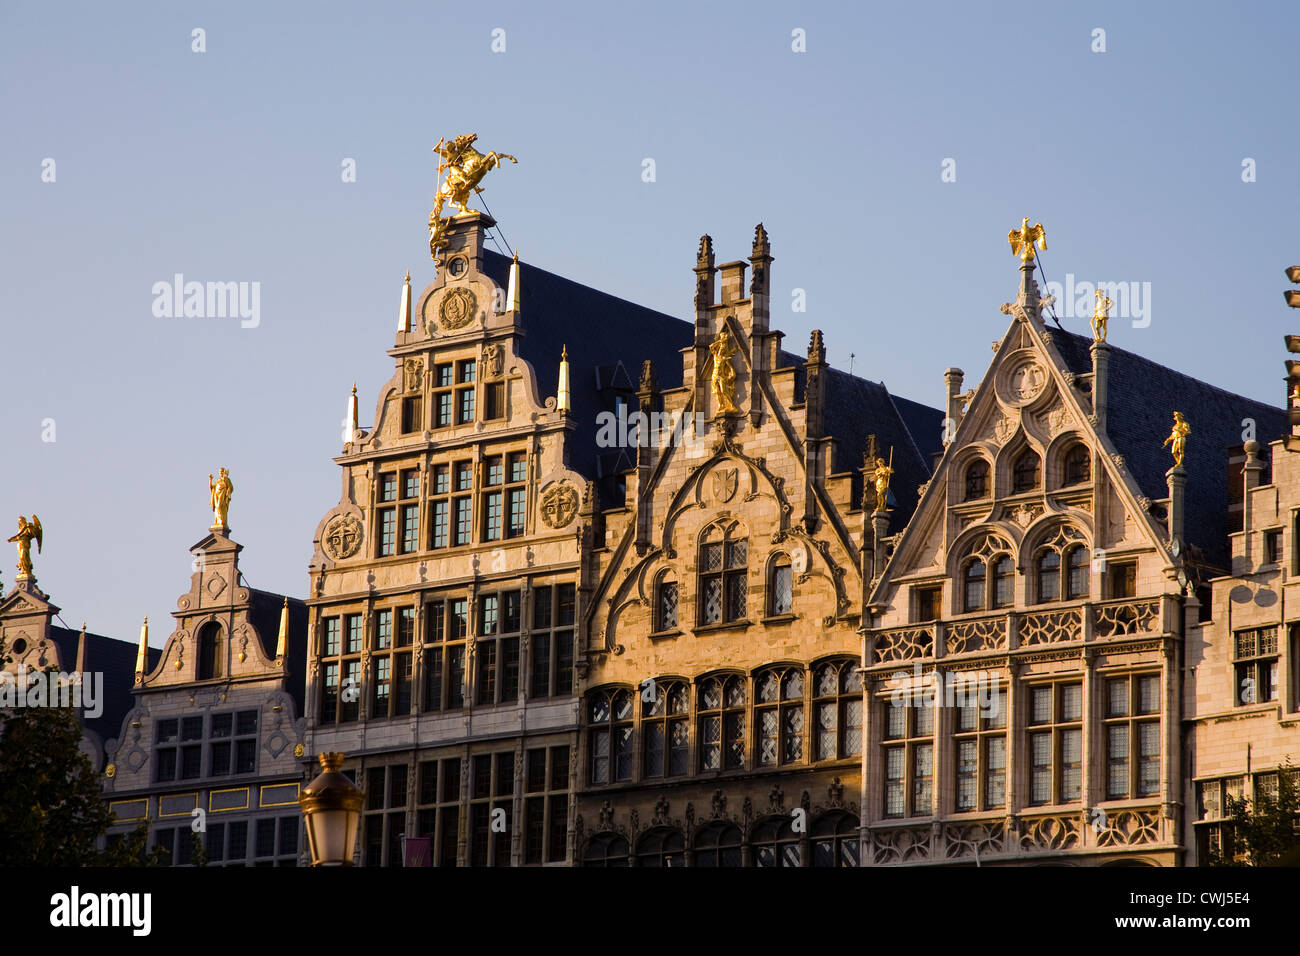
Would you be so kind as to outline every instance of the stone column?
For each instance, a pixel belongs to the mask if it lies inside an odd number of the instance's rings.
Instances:
[[[1091,347],[1093,370],[1092,389],[1093,413],[1097,430],[1104,433],[1106,430],[1107,414],[1108,370],[1110,348],[1106,343],[1095,341]]]
[[[1168,470],[1166,474],[1169,492],[1168,530],[1171,540],[1182,540],[1184,529],[1184,499],[1187,476],[1185,469],[1180,466],[1176,466]]]

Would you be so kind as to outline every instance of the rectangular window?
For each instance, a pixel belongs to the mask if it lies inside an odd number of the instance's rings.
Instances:
[[[434,426],[438,428],[445,428],[452,425],[453,392],[453,365],[449,363],[435,365],[432,378],[433,389],[432,396],[434,412]]]
[[[412,433],[423,429],[422,410],[422,399],[419,395],[403,398],[401,409],[401,429],[403,433]]]
[[[1005,807],[1005,771],[1007,703],[1005,689],[998,688],[990,697],[986,708],[971,702],[972,694],[963,695],[967,705],[958,707],[954,712],[954,728],[956,768],[956,786],[954,806],[958,813]]]
[[[432,601],[426,607],[426,628],[423,651],[424,691],[423,709],[428,713],[461,709],[464,704],[464,675],[468,629],[468,605],[465,597]]]
[[[396,510],[392,508],[380,509],[380,528],[378,556],[390,556],[396,554],[396,529],[397,519]]]
[[[884,740],[882,757],[885,768],[884,816],[889,817],[930,816],[933,812],[934,709],[926,706],[898,705],[889,697],[880,698],[880,705],[883,709]]]
[[[938,620],[941,615],[941,599],[942,589],[938,587],[923,587],[916,589],[917,599],[917,622],[921,623]]]
[[[509,866],[511,862],[511,842],[514,781],[514,752],[474,755],[471,765],[470,793],[469,862],[475,866]]]
[[[1263,538],[1264,564],[1280,564],[1282,559],[1282,529],[1264,531]]]
[[[1134,675],[1109,678],[1105,682],[1106,695],[1105,736],[1107,751],[1107,799],[1122,799],[1151,796],[1160,793],[1160,675]]]
[[[492,382],[484,385],[484,420],[491,420],[502,419],[506,417],[506,395],[504,382]]]
[[[475,409],[475,387],[476,363],[474,359],[468,359],[457,362],[457,379],[456,392],[457,424],[466,424],[474,421]]]
[[[324,618],[322,665],[323,676],[320,716],[321,723],[332,723],[354,721],[360,717],[361,671],[361,657],[364,637],[363,616],[359,614],[349,614],[342,617]]]
[[[480,633],[476,648],[476,701],[481,705],[515,702],[518,696],[519,668],[519,634],[521,622],[521,595],[518,590],[486,595],[480,598]]]
[[[1136,597],[1136,579],[1137,567],[1136,562],[1118,562],[1109,564],[1108,571],[1110,597],[1115,599]]]
[[[1276,700],[1279,655],[1278,657],[1277,626],[1235,632],[1234,638],[1234,661],[1236,702],[1239,707]]]
[[[573,584],[536,586],[532,592],[532,623],[530,637],[530,664],[529,695],[535,698],[570,695],[573,690],[573,658],[574,654],[573,615],[575,588]]]
[[[1029,686],[1029,804],[1034,805],[1070,803],[1081,799],[1082,783],[1082,684],[1077,682],[1059,682]]]

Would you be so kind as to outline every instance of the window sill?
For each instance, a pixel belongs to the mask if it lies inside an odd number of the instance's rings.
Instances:
[[[764,625],[776,625],[792,623],[796,620],[796,615],[792,613],[785,613],[781,614],[767,616],[760,619],[760,623]]]
[[[695,626],[693,634],[698,635],[705,634],[709,634],[734,630],[737,631],[743,631],[752,626],[752,622],[745,619],[735,621]]]
[[[669,630],[654,632],[648,635],[648,638],[653,641],[665,640],[675,638],[680,636],[684,633],[679,629],[676,628]]]

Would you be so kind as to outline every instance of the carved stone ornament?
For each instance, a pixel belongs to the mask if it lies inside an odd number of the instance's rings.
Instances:
[[[1011,392],[1021,401],[1029,401],[1039,394],[1046,382],[1046,374],[1041,366],[1034,362],[1028,362],[1015,369],[1010,378]]]
[[[504,351],[502,345],[498,343],[488,343],[483,349],[484,374],[490,377],[498,376],[502,374],[504,363]]]
[[[477,300],[475,295],[469,288],[458,287],[450,290],[445,294],[439,307],[439,323],[444,329],[453,330],[463,328],[473,320],[477,312]]]
[[[1015,434],[1018,423],[1014,420],[1002,415],[997,421],[994,426],[994,434],[999,444],[1004,444]]]
[[[541,503],[541,513],[543,520],[548,527],[558,529],[568,526],[573,520],[577,513],[579,503],[577,491],[568,483],[560,483],[547,490],[543,495]]]
[[[720,503],[727,503],[734,497],[738,486],[738,469],[733,467],[729,469],[716,469],[712,475],[712,489],[714,498]]]
[[[418,391],[421,387],[423,367],[421,359],[409,358],[405,361],[404,368],[404,387],[407,392]]]
[[[359,520],[354,514],[337,515],[327,526],[323,539],[323,546],[327,554],[335,560],[343,560],[351,557],[359,551],[363,540],[363,529]]]

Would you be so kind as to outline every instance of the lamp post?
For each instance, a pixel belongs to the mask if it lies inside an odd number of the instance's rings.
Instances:
[[[299,802],[304,818],[313,866],[352,866],[363,796],[362,791],[339,771],[345,754],[332,752],[319,754],[319,758],[323,771],[300,793]]]

